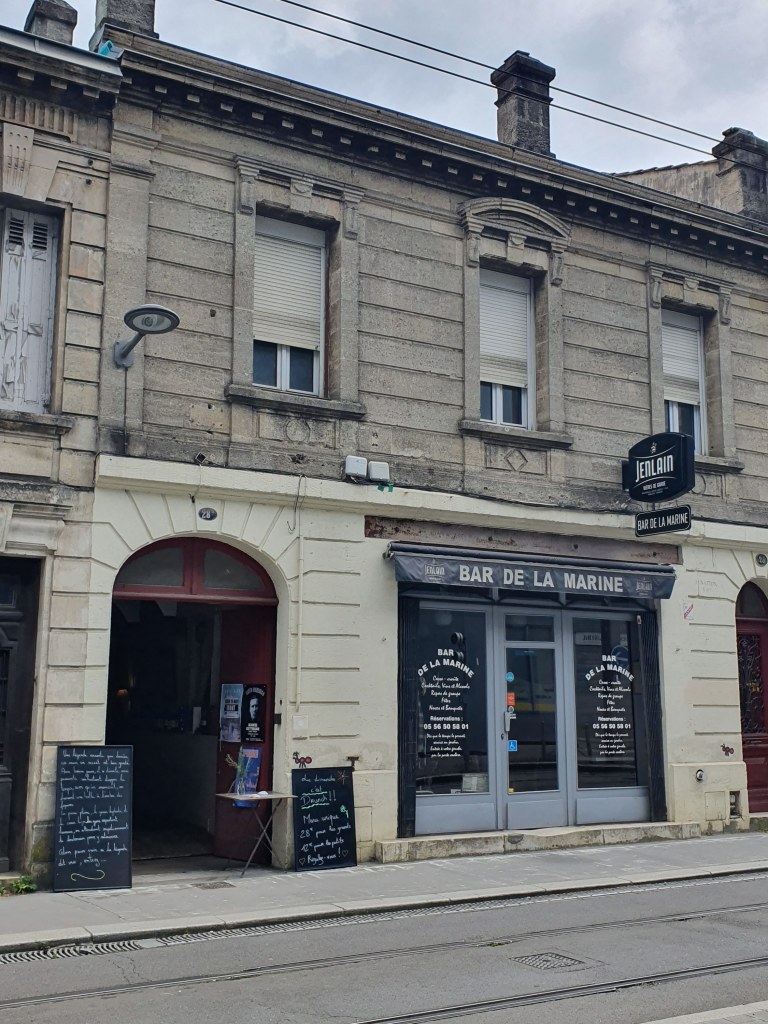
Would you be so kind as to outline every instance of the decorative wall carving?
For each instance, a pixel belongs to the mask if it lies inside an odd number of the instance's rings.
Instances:
[[[24,196],[26,192],[30,172],[35,130],[10,124],[4,124],[2,135],[2,161],[0,165],[2,176],[0,183],[0,191],[13,195]]]

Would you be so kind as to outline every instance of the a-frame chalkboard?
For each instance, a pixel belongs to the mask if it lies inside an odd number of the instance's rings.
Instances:
[[[56,802],[53,891],[130,888],[132,883],[131,860],[132,826],[132,772],[133,748],[129,746],[58,746],[57,758]]]
[[[292,771],[294,843],[294,865],[296,871],[322,870],[357,865],[353,773],[349,766],[337,768],[299,768]]]

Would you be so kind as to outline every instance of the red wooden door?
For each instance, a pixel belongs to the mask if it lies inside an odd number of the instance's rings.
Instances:
[[[263,746],[259,779],[259,789],[269,789],[272,783],[272,762],[274,683],[275,608],[260,606],[243,606],[222,612],[220,683],[241,683],[245,685],[264,685],[267,691],[266,700],[265,739]],[[217,800],[214,834],[214,854],[238,860],[247,860],[256,837],[253,809],[234,807],[229,801]],[[240,743],[220,742],[217,758],[216,793],[226,793],[233,784]]]
[[[737,645],[739,676],[743,754],[746,765],[750,812],[768,812],[768,702],[766,698],[766,679],[768,675],[768,623],[759,621],[742,619],[737,622]]]

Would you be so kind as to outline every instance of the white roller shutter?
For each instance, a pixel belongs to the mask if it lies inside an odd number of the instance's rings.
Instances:
[[[664,394],[665,400],[679,402],[699,406],[701,401],[702,359],[702,335],[700,318],[670,310],[662,310],[662,331]]]
[[[317,350],[321,348],[323,336],[326,247],[324,233],[317,230],[257,216],[254,275],[254,340]]]
[[[0,408],[28,412],[41,412],[49,405],[52,343],[53,336],[56,260],[58,230],[56,218],[26,211],[7,209],[2,214],[2,250],[0,254]]]
[[[528,385],[528,366],[532,323],[531,292],[530,281],[494,271],[480,269],[480,377],[482,381],[510,385],[526,389]]]

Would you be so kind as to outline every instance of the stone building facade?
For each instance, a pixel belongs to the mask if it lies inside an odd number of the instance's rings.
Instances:
[[[95,456],[98,448],[98,392],[111,112],[121,77],[116,62],[71,47],[76,12],[55,0],[40,0],[31,10],[24,32],[0,28],[0,221],[3,225],[0,265],[0,871],[33,859],[31,823],[52,817],[41,779],[51,779],[51,763],[42,752],[69,738],[88,685],[83,672],[85,634],[76,632],[87,624],[90,537]]]
[[[232,826],[216,807],[215,792],[232,781],[218,727],[221,685],[261,686],[265,707],[261,785],[285,791],[298,758],[354,768],[359,858],[399,856],[397,841],[419,834],[494,833],[547,826],[666,820],[713,830],[748,826],[750,809],[763,809],[761,654],[768,583],[766,225],[744,178],[730,183],[727,203],[705,178],[715,164],[677,175],[700,183],[696,195],[656,177],[601,175],[556,161],[550,154],[548,106],[553,69],[517,52],[492,76],[498,91],[499,141],[483,140],[175,47],[154,36],[153,4],[99,0],[93,49],[112,44],[113,58],[88,57],[119,90],[109,141],[94,138],[66,165],[73,181],[81,158],[101,206],[88,206],[87,275],[67,292],[89,297],[58,313],[62,411],[74,419],[62,440],[28,441],[58,452],[39,487],[56,490],[56,538],[44,549],[11,547],[43,567],[29,780],[21,861],[46,864],[56,744],[130,742],[134,745],[137,825],[150,837],[159,815],[176,819],[178,848],[232,850]],[[622,489],[622,462],[632,444],[667,427],[696,435],[692,531],[642,540],[634,536],[635,504]],[[129,370],[116,366],[111,353],[127,309],[148,302],[171,308],[182,318],[178,331],[141,341]],[[292,861],[291,821],[279,814],[273,831],[278,864]],[[31,487],[24,465],[4,466],[4,489]],[[79,203],[84,192],[71,184],[37,201]]]

